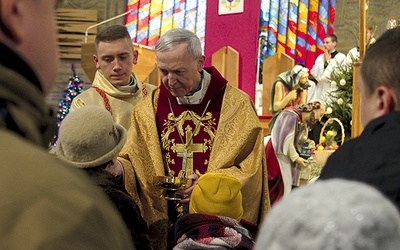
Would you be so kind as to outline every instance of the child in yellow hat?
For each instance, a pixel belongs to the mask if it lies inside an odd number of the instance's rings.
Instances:
[[[248,230],[240,223],[243,214],[242,197],[241,190],[242,184],[238,179],[231,175],[223,173],[207,173],[199,177],[198,182],[191,195],[189,206],[189,214],[179,218],[175,226],[175,235],[176,245],[173,249],[205,249],[218,246],[233,249],[253,249],[254,241]]]

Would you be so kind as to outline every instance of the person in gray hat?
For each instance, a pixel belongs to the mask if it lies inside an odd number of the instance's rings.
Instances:
[[[117,164],[116,158],[126,141],[126,130],[123,126],[116,123],[108,111],[98,106],[84,106],[68,114],[61,124],[59,132],[59,137],[56,150],[57,156],[77,168],[81,168],[90,176],[94,183],[104,191],[117,209],[125,222],[131,233],[132,239],[134,244],[137,249],[150,249],[147,226],[140,213],[140,209],[132,198],[125,189],[123,179],[122,166]]]
[[[381,193],[373,187],[360,182],[340,179],[331,180],[319,181],[314,184],[296,189],[273,206],[270,212],[264,221],[257,236],[255,250],[265,249],[272,250],[373,250],[379,249],[390,250],[400,250],[400,216],[395,206]]]

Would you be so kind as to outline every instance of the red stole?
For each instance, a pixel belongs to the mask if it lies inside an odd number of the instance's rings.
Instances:
[[[200,104],[184,105],[179,105],[175,97],[171,95],[164,85],[160,85],[160,95],[158,100],[156,116],[158,132],[160,136],[161,145],[165,162],[174,173],[176,177],[181,169],[182,171],[183,153],[184,146],[191,137],[192,141],[188,147],[188,154],[191,156],[187,158],[187,166],[192,165],[194,171],[198,170],[201,174],[205,173],[208,167],[208,163],[219,121],[226,82],[219,73],[211,68],[212,78],[206,94],[204,98]],[[211,100],[203,117],[201,118],[209,100]],[[170,101],[173,112],[172,114],[168,99]],[[199,121],[198,129],[194,131]]]

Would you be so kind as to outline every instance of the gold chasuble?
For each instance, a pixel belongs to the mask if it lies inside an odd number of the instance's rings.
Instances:
[[[204,70],[204,81],[211,82],[201,103],[189,105],[180,105],[163,84],[139,103],[134,109],[130,128],[128,134],[128,139],[118,158],[124,166],[126,188],[139,205],[143,216],[148,225],[153,249],[167,249],[168,219],[168,203],[162,196],[162,190],[153,185],[153,176],[167,176],[169,170],[175,171],[173,175],[177,176],[184,162],[196,172],[200,174],[207,172],[221,172],[231,174],[242,182],[243,206],[244,210],[243,219],[257,225],[268,210],[270,205],[269,201],[267,177],[262,130],[252,101],[249,96],[240,90],[229,85],[216,69],[212,67]]]
[[[133,80],[137,85],[136,91],[129,91],[117,88],[110,82],[106,79],[100,70],[97,70],[91,87],[75,97],[71,105],[71,110],[87,105],[91,105],[103,107],[111,113],[114,119],[114,121],[126,128],[128,130],[130,126],[131,115],[134,106],[145,96],[156,88],[156,86],[140,82],[138,78],[133,73]]]

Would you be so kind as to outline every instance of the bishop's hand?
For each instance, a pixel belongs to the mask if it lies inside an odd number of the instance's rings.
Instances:
[[[189,187],[185,189],[177,190],[176,192],[180,194],[182,197],[182,199],[178,202],[183,203],[189,203],[191,195],[192,192],[195,186],[197,185],[198,179],[199,178],[197,174],[191,174],[188,178],[192,179],[192,185]]]

